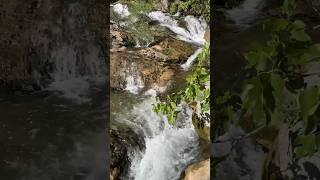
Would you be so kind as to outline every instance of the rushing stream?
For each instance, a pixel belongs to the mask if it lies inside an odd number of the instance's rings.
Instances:
[[[128,175],[123,179],[146,180],[171,180],[178,179],[185,168],[191,163],[199,159],[200,152],[198,135],[195,131],[191,121],[191,109],[187,106],[182,104],[180,107],[181,111],[175,124],[171,126],[167,121],[166,117],[158,115],[152,110],[152,105],[155,101],[155,95],[165,92],[166,87],[161,87],[145,90],[143,80],[134,70],[136,65],[133,63],[130,67],[126,67],[131,74],[126,79],[126,86],[125,91],[111,91],[111,128],[116,129],[120,127],[125,127],[130,128],[145,142],[143,150],[137,148],[131,149],[130,158],[130,166]],[[167,31],[174,33],[176,38],[184,41],[188,43],[196,44],[199,48],[185,63],[181,65],[180,71],[187,71],[192,65],[201,51],[201,47],[206,42],[203,38],[207,25],[204,19],[191,16],[187,16],[183,18],[178,17],[187,23],[185,27],[180,26],[177,19],[160,11],[156,11],[145,14],[151,20],[158,22],[160,26],[167,28]],[[117,3],[112,6],[114,12],[119,14],[124,19],[130,20],[135,19],[129,17],[131,14],[127,5]],[[177,81],[183,77],[176,76],[172,81],[173,85]],[[119,25],[132,23],[120,20]]]

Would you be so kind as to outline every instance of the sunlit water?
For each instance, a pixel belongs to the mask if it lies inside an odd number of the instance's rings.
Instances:
[[[119,92],[112,95],[112,102],[117,103],[110,107],[113,109],[112,121],[114,126],[124,126],[131,127],[145,142],[145,149],[142,151],[136,149],[132,149],[131,164],[130,172],[127,179],[143,180],[148,179],[156,180],[171,179],[178,179],[186,166],[198,159],[199,151],[199,146],[198,137],[191,123],[191,110],[185,107],[182,107],[183,111],[178,120],[178,125],[170,125],[165,117],[157,115],[152,109],[152,103],[154,103],[154,97],[151,95],[140,94],[134,96]],[[117,114],[116,110],[119,104],[123,104],[122,106],[124,110],[120,111],[120,107]],[[125,103],[127,102],[132,103],[132,104]]]

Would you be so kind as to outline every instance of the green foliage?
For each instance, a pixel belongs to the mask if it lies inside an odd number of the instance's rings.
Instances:
[[[174,93],[169,96],[162,102],[158,97],[155,104],[153,104],[153,110],[157,113],[162,113],[167,116],[169,123],[174,123],[178,113],[176,109],[177,105],[182,102],[190,103],[195,102],[200,102],[202,111],[209,111],[210,107],[210,88],[206,87],[206,83],[209,83],[210,79],[210,72],[208,68],[204,67],[205,63],[209,60],[210,55],[209,44],[206,44],[203,48],[202,52],[198,55],[198,65],[194,66],[190,75],[186,78],[187,84],[186,88],[176,93]]]
[[[320,128],[319,120],[320,110],[320,91],[319,87],[307,87],[304,81],[306,67],[312,62],[319,60],[320,54],[320,44],[313,44],[310,37],[305,31],[305,26],[304,21],[293,19],[295,12],[295,2],[291,0],[285,0],[283,5],[284,17],[267,19],[263,24],[263,30],[270,38],[266,43],[260,44],[256,44],[252,50],[244,55],[246,62],[246,70],[250,72],[244,84],[242,92],[233,96],[238,96],[239,101],[233,104],[227,103],[232,100],[230,93],[223,97],[217,99],[218,106],[223,106],[226,110],[217,113],[224,113],[225,119],[232,123],[238,123],[242,117],[249,117],[255,128],[262,126],[276,126],[282,124],[287,124],[291,130],[300,125],[304,127],[294,131],[298,135],[295,141],[295,147],[294,151],[297,158],[313,154],[319,151],[320,145],[320,136],[317,132]]]
[[[170,5],[169,12],[172,14],[179,12],[185,13],[186,12],[192,12],[197,14],[204,15],[207,19],[208,20],[210,16],[210,0],[176,0],[171,3]]]
[[[156,4],[157,1],[149,0],[142,1],[140,0],[133,0],[135,1],[130,1],[131,6],[129,6],[130,8],[130,12],[135,13],[133,14],[138,14],[142,12],[150,12],[154,10],[155,10]]]

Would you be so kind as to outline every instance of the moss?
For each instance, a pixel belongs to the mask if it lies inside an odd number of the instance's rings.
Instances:
[[[178,51],[172,48],[167,48],[166,50],[165,48],[164,54],[168,55],[169,56],[179,56],[177,54],[180,52],[176,52]]]
[[[127,2],[125,3],[129,4],[129,8],[130,12],[132,12],[134,14],[138,14],[142,12],[150,12],[156,9],[156,2],[158,1],[148,0],[130,0],[132,1],[127,0],[123,2]]]
[[[210,0],[174,0],[173,2],[169,4],[169,11],[172,15],[173,14],[177,12],[181,12],[183,14],[189,14],[197,16],[203,16],[208,20],[209,20],[210,14]]]

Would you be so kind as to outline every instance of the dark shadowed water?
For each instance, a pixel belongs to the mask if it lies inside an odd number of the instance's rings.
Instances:
[[[91,101],[84,103],[75,103],[69,99],[64,99],[52,92],[41,92],[28,95],[20,95],[1,96],[0,101],[0,171],[1,179],[6,180],[94,180],[106,178],[106,169],[107,165],[106,158],[107,147],[106,138],[106,122],[107,111],[105,91],[101,87],[100,91],[92,92],[90,96]]]

